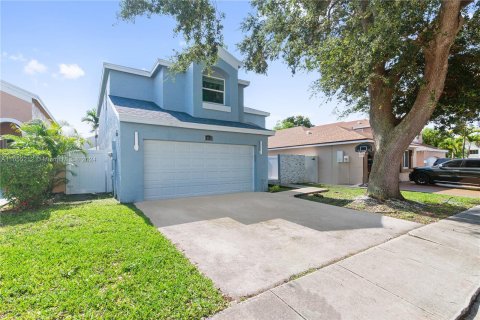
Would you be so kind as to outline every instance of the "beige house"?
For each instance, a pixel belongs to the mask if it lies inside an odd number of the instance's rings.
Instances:
[[[318,160],[318,181],[321,183],[355,185],[367,183],[374,155],[372,131],[368,120],[365,119],[347,122],[341,122],[317,126],[312,128],[298,127],[276,131],[275,135],[268,138],[269,156],[281,154],[291,154],[311,156],[316,156]],[[447,151],[422,144],[421,138],[417,137],[405,152],[401,164],[398,164],[400,181],[408,181],[408,173],[415,167],[430,165],[437,159],[446,156]]]
[[[54,122],[55,120],[38,95],[25,90],[3,80],[1,80],[0,85],[0,135],[9,134],[19,134],[15,127],[19,127],[22,123],[30,121],[34,119],[40,119],[47,122]],[[0,148],[5,147],[6,145],[6,141],[0,139]]]

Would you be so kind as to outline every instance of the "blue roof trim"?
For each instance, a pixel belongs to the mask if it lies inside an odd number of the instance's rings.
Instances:
[[[259,126],[239,122],[202,118],[194,117],[184,112],[173,111],[164,109],[155,104],[154,102],[142,100],[126,98],[112,95],[109,95],[110,100],[120,113],[130,114],[131,113],[137,116],[142,116],[142,111],[144,111],[144,116],[148,118],[152,118],[152,112],[154,112],[155,118],[161,118],[167,120],[174,120],[189,123],[201,124],[250,129],[270,131]],[[132,109],[131,111],[127,109]]]

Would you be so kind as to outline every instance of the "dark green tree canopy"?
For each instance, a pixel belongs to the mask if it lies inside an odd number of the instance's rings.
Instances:
[[[314,84],[313,89],[343,100],[350,108],[345,112],[358,111],[368,111],[369,105],[368,85],[375,79],[383,82],[394,90],[393,97],[394,113],[399,120],[410,110],[419,88],[424,83],[423,70],[425,66],[423,55],[425,49],[435,33],[441,1],[436,0],[383,1],[317,0],[253,0],[252,5],[253,11],[246,17],[240,28],[246,35],[238,47],[245,56],[245,68],[260,73],[267,73],[270,61],[282,59],[294,73],[298,70],[320,71],[321,76]],[[189,45],[181,52],[176,52],[173,70],[178,71],[185,70],[191,62],[203,62],[210,67],[217,61],[217,47],[223,45],[222,25],[223,13],[218,11],[213,1],[203,0],[190,1],[182,0],[122,0],[119,18],[133,22],[136,16],[157,14],[173,16],[178,21],[174,33],[182,35]],[[468,6],[471,1],[462,1],[464,5],[463,11],[464,23],[449,60],[452,66],[445,92],[445,100],[435,113],[434,118],[444,122],[457,107],[456,101],[472,99],[472,89],[477,89],[478,79],[480,36],[480,1]],[[381,76],[373,71],[382,68]],[[477,75],[475,81],[469,81],[473,74]],[[457,92],[458,85],[463,85],[462,89]]]
[[[310,128],[314,126],[311,122],[309,118],[301,115],[296,115],[298,116],[291,116],[283,120],[277,122],[274,128],[272,129],[277,130],[279,130],[296,127],[301,126],[305,127]]]

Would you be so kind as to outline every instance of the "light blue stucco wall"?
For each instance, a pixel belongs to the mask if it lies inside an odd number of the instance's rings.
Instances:
[[[165,66],[160,66],[151,77],[132,74],[115,70],[109,70],[106,90],[108,94],[117,96],[154,102],[162,108],[169,110],[185,112],[195,117],[215,119],[238,122],[245,122],[243,109],[244,93],[245,85],[238,84],[238,70],[231,65],[221,59],[220,58],[216,65],[212,68],[215,75],[225,79],[225,106],[230,107],[230,112],[207,109],[203,107],[202,77],[204,73],[204,66],[194,63],[183,73],[172,74]],[[257,120],[248,122],[252,123],[263,123]]]
[[[254,124],[259,126],[263,128],[265,127],[265,118],[266,117],[262,116],[248,113],[244,113],[244,123]]]
[[[225,105],[230,107],[232,111],[228,112],[210,110],[203,108],[202,93],[202,80],[204,68],[198,64],[193,64],[187,71],[188,77],[188,81],[191,81],[190,86],[191,84],[190,92],[187,92],[187,95],[193,92],[190,108],[193,110],[192,116],[204,118],[208,118],[240,122],[243,115],[243,109],[239,108],[238,99],[238,70],[231,66],[231,65],[220,59],[212,70],[220,74],[225,80]]]
[[[149,77],[142,76],[114,70],[110,70],[109,75],[109,94],[127,98],[137,99],[141,100],[154,101],[153,86],[153,79]]]
[[[118,169],[121,182],[118,191],[118,200],[125,203],[142,201],[144,198],[144,140],[153,139],[171,141],[198,142],[204,143],[205,135],[212,135],[214,140],[212,143],[248,145],[254,146],[254,173],[255,191],[266,191],[268,186],[268,161],[267,136],[251,134],[223,132],[159,126],[124,122],[120,122],[120,139],[121,143],[119,157],[122,160]],[[133,150],[135,130],[139,136],[139,151]],[[263,149],[261,155],[259,148],[260,141],[262,141]]]
[[[111,159],[112,163],[112,170],[111,174],[115,175],[113,182],[114,195],[120,186],[121,177],[120,177],[118,169],[120,167],[121,159],[119,156],[121,148],[119,138],[120,140],[120,122],[109,101],[106,97],[104,97],[99,118],[99,135],[98,139],[99,149],[112,153]]]

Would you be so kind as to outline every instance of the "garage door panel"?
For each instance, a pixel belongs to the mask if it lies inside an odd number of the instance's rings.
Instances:
[[[145,140],[144,145],[144,199],[159,199],[217,194],[224,193],[253,191],[253,146],[200,143],[177,142],[153,140]]]

